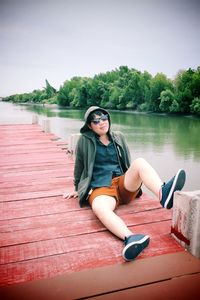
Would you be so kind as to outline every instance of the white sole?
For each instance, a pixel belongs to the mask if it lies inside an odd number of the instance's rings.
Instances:
[[[127,261],[131,261],[137,257],[142,251],[143,249],[141,250],[139,254],[132,259],[127,259],[124,254],[125,254],[126,250],[132,246],[134,245],[138,245],[142,244],[149,239],[151,238],[147,235],[145,237],[138,241],[136,241],[132,242],[125,246],[122,252],[122,254],[123,258]]]
[[[179,175],[182,170],[181,168],[180,171],[179,169],[175,177],[171,188],[167,198],[164,205],[164,208],[167,208],[169,202],[171,198],[174,191],[174,189],[176,185]]]

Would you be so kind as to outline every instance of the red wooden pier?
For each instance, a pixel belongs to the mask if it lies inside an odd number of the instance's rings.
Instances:
[[[0,293],[4,299],[55,299],[59,300],[66,299],[149,299],[197,299],[200,295],[200,261],[182,248],[170,235],[172,212],[162,208],[157,200],[145,195],[128,205],[119,207],[117,212],[134,232],[150,234],[151,239],[150,246],[133,262],[124,262],[121,256],[122,242],[106,230],[93,214],[89,207],[80,208],[76,199],[64,200],[62,194],[73,189],[73,161],[66,153],[65,145],[54,135],[44,133],[39,125],[0,125],[0,203],[1,207],[0,226],[1,237],[0,254]]]

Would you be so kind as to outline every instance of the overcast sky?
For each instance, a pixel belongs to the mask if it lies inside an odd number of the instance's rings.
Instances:
[[[173,78],[180,69],[197,68],[200,63],[200,0],[53,0],[0,0],[0,96],[6,96],[17,93],[31,92],[35,89],[42,89],[45,85],[45,78],[57,89],[63,84],[65,80],[69,80],[74,76],[87,76],[92,77],[96,74],[113,70],[123,65],[142,71],[146,70],[153,75],[159,72],[166,74],[169,78]]]

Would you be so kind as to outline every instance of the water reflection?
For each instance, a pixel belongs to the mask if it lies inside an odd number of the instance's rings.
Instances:
[[[41,115],[43,115],[47,117],[54,117],[67,118],[76,119],[78,120],[83,119],[84,114],[84,110],[77,110],[71,109],[59,108],[56,106],[49,106],[37,105],[33,105],[27,104],[29,105],[24,105],[23,108],[38,114]]]
[[[199,137],[200,127],[200,119],[191,117],[167,116],[159,115],[141,114],[126,112],[111,111],[112,130],[118,130],[124,133],[130,148],[132,157],[142,156],[149,160],[162,176],[165,178],[169,176],[180,167],[184,167],[187,171],[188,176],[187,185],[188,189],[200,189],[200,141]],[[80,128],[83,124],[83,119],[85,110],[61,109],[56,106],[50,107],[35,105],[14,105],[10,103],[4,103],[0,102],[0,124],[11,123],[31,123],[33,113],[38,115],[40,125],[43,118],[50,118],[51,131],[64,140],[67,140],[70,134],[79,132]]]
[[[166,144],[174,146],[174,151],[187,157],[191,156],[197,159],[200,159],[200,139],[198,138],[200,130],[200,119],[194,118],[175,116],[165,116],[144,114],[124,113],[120,113],[112,113],[113,127],[120,130],[124,132],[129,143],[135,147],[147,147],[148,145],[152,145],[154,149],[162,149]]]
[[[112,125],[112,129],[121,131],[124,133],[129,144],[135,148],[145,148],[149,146],[158,151],[160,151],[167,145],[171,145],[176,153],[182,155],[186,158],[191,156],[195,159],[200,159],[200,141],[199,137],[200,127],[200,119],[191,117],[169,116],[145,114],[141,114],[126,112],[111,111]],[[7,106],[9,110],[7,117],[8,119],[8,114],[13,117],[17,114],[22,115],[23,119],[23,113],[28,112],[35,113],[42,117],[44,116],[51,119],[51,123],[52,127],[60,127],[64,130],[65,127],[73,131],[73,133],[79,132],[80,127],[83,125],[83,121],[85,110],[64,109],[53,106],[48,107],[40,105],[13,105],[9,103],[1,103],[1,105]],[[63,137],[62,132],[60,137]]]

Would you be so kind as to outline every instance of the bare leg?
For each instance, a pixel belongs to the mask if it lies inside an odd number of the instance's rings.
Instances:
[[[147,161],[142,158],[137,158],[139,159],[134,160],[130,167],[127,171],[125,175],[125,179],[124,184],[126,189],[130,191],[136,191],[142,183],[159,198],[159,192],[161,187],[163,183],[160,178],[156,172]]]
[[[92,209],[95,214],[108,230],[118,237],[123,240],[127,237],[128,237],[133,234],[128,228],[121,218],[114,213],[114,210],[116,206],[116,201],[114,197],[103,195],[102,195],[95,198],[92,203]]]

